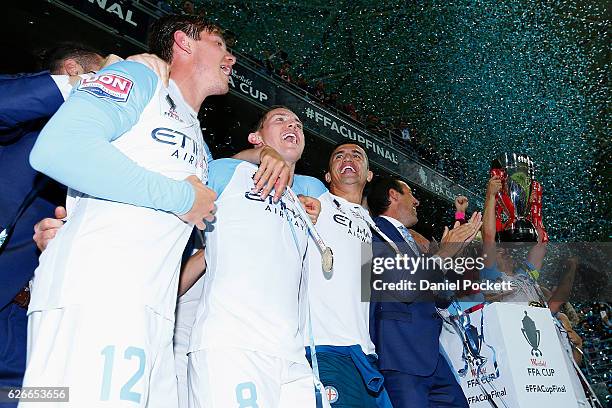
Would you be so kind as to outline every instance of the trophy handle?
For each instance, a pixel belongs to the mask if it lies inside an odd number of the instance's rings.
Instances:
[[[509,221],[508,219],[510,225],[511,224],[516,220],[515,209],[510,198],[507,193],[506,191],[502,196],[502,201],[508,215]]]
[[[502,183],[502,189],[497,193],[495,209],[496,219],[496,232],[500,232],[504,231],[512,226],[516,220],[515,208],[509,195],[506,182],[508,175],[504,169],[500,168],[492,168],[490,171],[490,177],[498,177]],[[507,216],[507,220],[503,223],[502,216],[504,212]]]
[[[496,206],[496,228],[497,232],[503,231],[511,225],[516,221],[515,216],[514,208],[507,194],[506,194],[501,191],[497,193]],[[502,213],[506,212],[508,218],[506,222],[502,222]]]
[[[502,215],[503,211],[504,212],[501,195],[501,192],[498,192],[496,198],[495,208],[496,226],[496,232],[499,232],[503,230]]]
[[[549,242],[548,236],[543,223],[542,210],[542,186],[538,181],[534,180],[531,187],[532,193],[532,199],[530,205],[530,210],[529,219],[533,224],[535,228],[536,226],[536,231],[541,242]]]

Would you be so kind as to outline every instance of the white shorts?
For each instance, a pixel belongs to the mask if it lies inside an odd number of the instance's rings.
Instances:
[[[173,323],[145,306],[119,307],[113,309],[84,306],[71,306],[64,308],[33,312],[28,316],[28,348],[27,363],[23,387],[69,387],[69,403],[44,403],[45,408],[86,407],[101,407],[116,408],[129,407],[172,408],[177,407],[176,379],[172,346]],[[39,403],[21,402],[19,408],[40,407]]]
[[[176,319],[174,331],[174,355],[177,380],[179,408],[188,408],[188,382],[187,378],[188,364],[188,359],[187,354],[189,346],[191,332],[194,324],[198,305],[202,292],[204,279],[200,278],[185,294],[178,298],[176,312]]]
[[[286,360],[259,352],[233,348],[221,349],[214,348],[189,353],[189,408],[220,408],[235,407],[248,408],[252,407],[271,408],[316,408],[314,377],[310,366]]]

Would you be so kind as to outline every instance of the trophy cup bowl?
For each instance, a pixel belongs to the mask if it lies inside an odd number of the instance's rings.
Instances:
[[[498,233],[498,237],[501,242],[537,242],[537,233],[531,222],[527,220],[523,219],[519,219],[512,223],[509,228]]]
[[[502,230],[498,232],[498,239],[503,242],[537,242],[537,232],[535,227],[529,219],[532,182],[534,179],[534,174],[533,161],[526,155],[511,153],[505,153],[492,161],[491,166],[492,169],[501,169],[505,174],[502,183],[502,195],[503,211],[508,219]]]

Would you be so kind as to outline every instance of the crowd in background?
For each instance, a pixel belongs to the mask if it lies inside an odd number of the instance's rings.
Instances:
[[[583,349],[586,359],[586,365],[583,370],[591,380],[593,384],[602,383],[610,383],[612,370],[612,361],[609,359],[612,352],[612,324],[610,317],[612,310],[611,304],[600,302],[602,303],[583,303],[574,305],[577,313],[577,324],[574,325],[576,331],[584,340]]]
[[[314,82],[309,81],[303,74],[294,72],[300,68],[294,68],[288,53],[282,50],[273,51],[264,50],[259,58],[254,60],[262,67],[262,71],[294,85],[307,93],[307,97],[325,106],[343,114],[354,121],[360,126],[377,135],[395,147],[405,152],[409,155],[429,163],[434,168],[452,179],[461,180],[462,174],[462,165],[460,160],[446,160],[445,157],[451,157],[450,152],[441,146],[436,146],[430,138],[425,138],[408,120],[400,118],[382,118],[375,114],[359,108],[351,101],[344,103],[339,92],[334,89],[329,90],[325,82],[321,80]]]
[[[352,101],[343,101],[340,93],[321,80],[312,81],[303,74],[298,67],[294,67],[289,54],[280,48],[276,50],[262,50],[259,56],[248,55],[250,59],[261,67],[261,71],[276,78],[281,79],[307,93],[306,97],[315,101],[344,115],[354,121],[358,126],[366,129],[405,153],[410,157],[426,162],[432,167],[448,177],[458,182],[463,183],[462,161],[456,158],[443,146],[436,145],[432,138],[426,138],[409,120],[402,118],[381,118],[377,114],[361,108]],[[192,14],[202,12],[192,0],[186,0],[179,2],[158,1],[157,6],[164,13],[179,11],[186,14]],[[231,48],[235,45],[235,35],[231,32],[225,32],[227,45]],[[454,157],[448,161],[447,157]]]

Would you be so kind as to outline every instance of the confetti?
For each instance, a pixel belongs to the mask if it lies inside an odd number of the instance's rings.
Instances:
[[[552,241],[595,241],[611,239],[610,200],[610,53],[610,23],[606,15],[606,2],[582,2],[559,0],[539,2],[517,0],[497,1],[472,0],[428,2],[383,1],[235,2],[211,0],[196,2],[199,9],[236,35],[235,50],[262,60],[270,57],[278,69],[283,59],[289,60],[292,77],[302,76],[312,85],[322,80],[327,92],[338,91],[340,104],[353,103],[362,117],[374,113],[387,128],[403,121],[409,125],[412,141],[408,146],[459,183],[484,196],[491,159],[503,151],[529,154],[536,163],[536,176],[544,188],[544,221]]]

